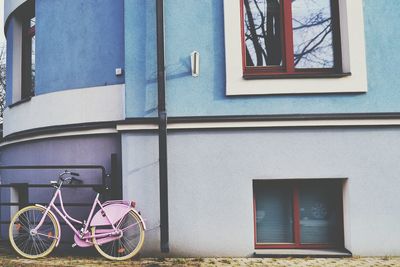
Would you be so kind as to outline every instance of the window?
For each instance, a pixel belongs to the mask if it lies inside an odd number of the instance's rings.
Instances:
[[[28,98],[34,95],[35,89],[35,27],[36,17],[29,16],[24,19],[22,26],[23,37],[22,38],[22,67],[21,88],[22,86],[21,94],[21,98],[24,99]]]
[[[270,75],[280,75],[285,74],[291,76],[299,75],[312,77],[317,74],[322,75],[336,73],[342,73],[340,45],[339,18],[338,4],[337,0],[260,0],[242,0],[242,24],[243,36],[242,45],[244,78],[259,77]]]
[[[11,59],[12,64],[11,75],[12,92],[11,97],[11,103],[8,103],[8,107],[12,108],[14,106],[29,100],[35,93],[35,41],[36,31],[35,4],[35,0],[28,0],[21,5],[14,11],[15,15],[10,17],[10,22],[13,26],[8,29],[13,31],[7,41],[12,49],[12,53],[8,54],[6,58]]]
[[[317,180],[287,180],[285,181],[254,181],[253,185],[254,191],[255,229],[255,244],[256,248],[343,248],[343,243],[342,194],[342,186],[340,180],[331,180],[327,181]]]
[[[243,95],[305,94],[327,93],[364,93],[368,90],[364,35],[363,0],[224,0],[224,7],[226,87],[226,96]],[[246,13],[246,4],[248,8]]]

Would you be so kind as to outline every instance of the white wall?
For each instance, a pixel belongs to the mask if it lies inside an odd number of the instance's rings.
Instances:
[[[125,93],[125,84],[114,85],[74,89],[50,93],[36,96],[25,102],[11,108],[6,108],[4,112],[4,125],[3,134],[6,136],[18,132],[37,128],[61,125],[122,120],[125,118],[125,101],[124,97]]]
[[[5,22],[10,14],[21,5],[28,0],[4,0],[4,22]]]
[[[197,256],[248,256],[254,252],[252,179],[339,178],[348,178],[344,188],[344,211],[345,245],[354,255],[400,255],[400,226],[398,228],[400,195],[397,191],[400,187],[400,166],[398,162],[400,155],[400,129],[392,128],[322,128],[318,129],[283,129],[232,131],[169,132],[168,146],[169,168],[169,192],[170,246],[172,255]],[[159,218],[158,201],[158,139],[156,134],[137,133],[124,133],[122,141],[123,157],[124,197],[136,199],[143,214],[152,225],[157,225]],[[159,246],[158,231],[153,231],[153,235],[148,235],[146,242],[148,251],[157,251]]]

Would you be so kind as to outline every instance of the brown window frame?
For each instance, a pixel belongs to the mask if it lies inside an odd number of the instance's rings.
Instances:
[[[287,78],[331,78],[348,76],[351,73],[343,73],[342,62],[342,54],[340,33],[339,0],[330,0],[332,16],[332,27],[334,62],[334,68],[308,68],[296,69],[294,65],[293,33],[292,16],[292,0],[281,0],[281,33],[283,45],[282,58],[283,62],[282,66],[247,66],[246,61],[246,51],[244,21],[245,15],[244,4],[244,0],[240,0],[241,28],[242,61],[243,73],[243,79],[250,79]]]
[[[255,249],[344,249],[344,238],[343,215],[343,179],[330,179],[326,182],[334,184],[341,188],[338,197],[340,200],[338,204],[338,211],[339,215],[338,222],[338,231],[337,235],[339,236],[337,243],[327,244],[307,244],[301,243],[300,215],[299,194],[299,187],[306,181],[316,181],[320,182],[324,180],[321,179],[313,180],[299,179],[295,180],[253,180],[253,211],[254,233],[254,243]],[[276,183],[284,185],[290,188],[292,192],[292,204],[293,226],[293,231],[294,243],[257,243],[257,238],[256,206],[256,187],[263,183]]]

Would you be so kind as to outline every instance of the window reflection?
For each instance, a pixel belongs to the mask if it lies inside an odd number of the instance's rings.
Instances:
[[[332,27],[332,20],[330,0],[294,0],[292,3],[292,16],[293,30],[294,52],[294,65],[298,68],[333,68],[334,66]]]
[[[281,27],[281,0],[244,0],[244,28],[246,51],[246,66],[282,66],[282,50]]]

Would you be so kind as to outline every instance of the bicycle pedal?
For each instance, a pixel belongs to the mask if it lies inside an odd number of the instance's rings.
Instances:
[[[78,244],[74,243],[72,244],[72,248],[76,247],[77,245]]]

